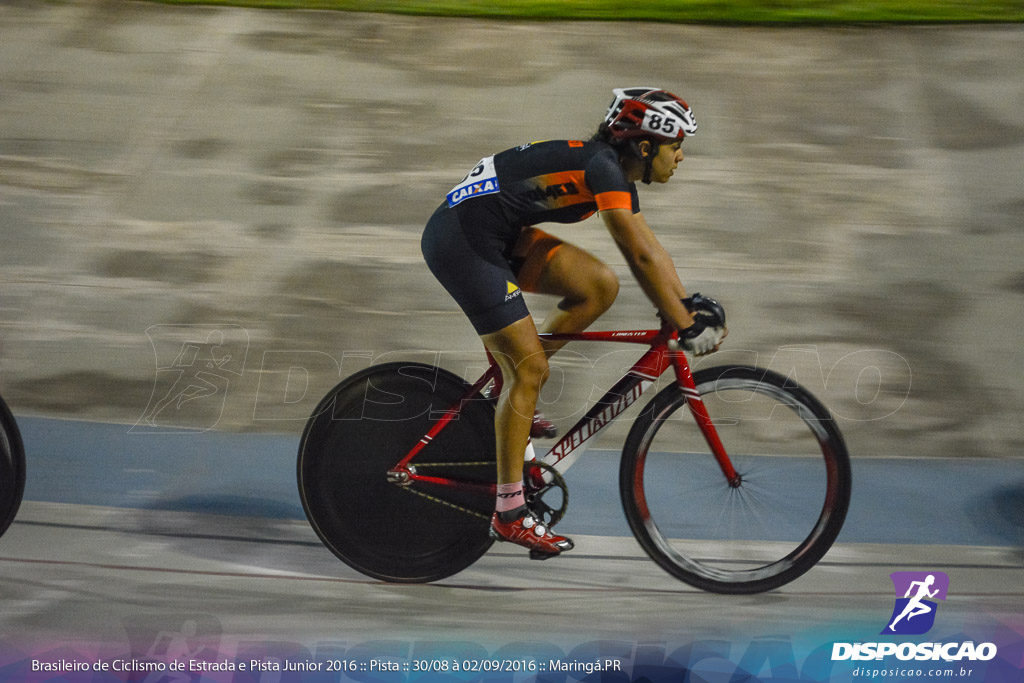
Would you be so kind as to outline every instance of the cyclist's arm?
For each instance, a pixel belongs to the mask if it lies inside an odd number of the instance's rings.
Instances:
[[[679,330],[689,328],[695,321],[681,300],[688,295],[679,278],[671,257],[658,241],[641,213],[634,213],[625,209],[608,209],[600,212],[602,219],[625,258],[642,289],[666,320]]]

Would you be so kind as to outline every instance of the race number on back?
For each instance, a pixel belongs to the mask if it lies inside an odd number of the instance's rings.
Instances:
[[[448,207],[454,207],[466,199],[499,192],[499,187],[494,166],[494,157],[490,156],[481,160],[467,176],[447,194]]]

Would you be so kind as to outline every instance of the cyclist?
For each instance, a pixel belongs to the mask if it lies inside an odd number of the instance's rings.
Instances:
[[[592,255],[533,226],[540,222],[576,223],[598,212],[646,295],[678,332],[685,348],[698,355],[717,350],[727,330],[697,323],[682,301],[687,295],[670,258],[641,214],[635,181],[667,183],[683,158],[681,143],[698,128],[690,108],[681,98],[658,88],[614,89],[614,98],[596,134],[589,141],[563,140],[530,143],[485,158],[452,190],[427,223],[420,246],[430,270],[464,311],[502,372],[503,390],[496,405],[497,497],[491,527],[494,537],[526,546],[538,560],[572,549],[572,540],[553,533],[529,512],[523,494],[523,459],[534,419],[539,392],[549,372],[548,358],[565,343],[539,341],[538,332],[566,333],[583,331],[611,306],[618,293],[618,280],[611,269]],[[560,302],[537,329],[522,298],[523,290],[559,296]]]

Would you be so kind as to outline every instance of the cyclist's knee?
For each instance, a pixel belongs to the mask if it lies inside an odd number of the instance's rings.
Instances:
[[[575,299],[571,297],[566,300],[562,307],[578,308],[584,311],[592,318],[598,317],[611,307],[617,297],[619,290],[619,281],[613,270],[604,264],[600,264],[588,270],[580,291]]]
[[[546,354],[541,350],[528,356],[517,363],[514,369],[514,381],[521,386],[539,390],[546,380],[549,374],[549,367]]]
[[[591,287],[593,304],[602,313],[610,307],[616,299],[619,291],[619,282],[618,278],[612,269],[606,265],[602,264],[594,274]]]

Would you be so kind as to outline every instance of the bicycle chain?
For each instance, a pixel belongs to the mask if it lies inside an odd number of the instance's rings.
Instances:
[[[414,489],[409,486],[405,486],[396,484],[400,489],[462,512],[474,517],[490,520],[490,515],[486,515],[426,493]],[[414,466],[418,469],[427,468],[434,466],[444,467],[461,466],[477,466],[492,465],[496,464],[493,462],[470,462],[448,463],[419,463]]]
[[[432,501],[465,513],[478,518],[489,520],[490,516],[469,509],[450,502],[411,488],[404,486],[401,489],[413,494],[420,496]]]
[[[563,496],[563,501],[559,510],[553,511],[552,518],[548,523],[549,528],[554,526],[564,515],[568,505],[569,496],[567,486],[561,474],[549,464],[539,461],[529,461],[524,464],[524,471],[531,466],[536,466],[553,476],[553,482],[543,489],[536,489],[543,492],[550,489],[552,485],[561,489]],[[399,485],[400,489],[475,517],[489,520],[490,516],[412,488],[408,486]],[[425,463],[416,464],[417,469],[433,467],[476,466],[483,466],[494,465],[494,462],[485,462]]]

